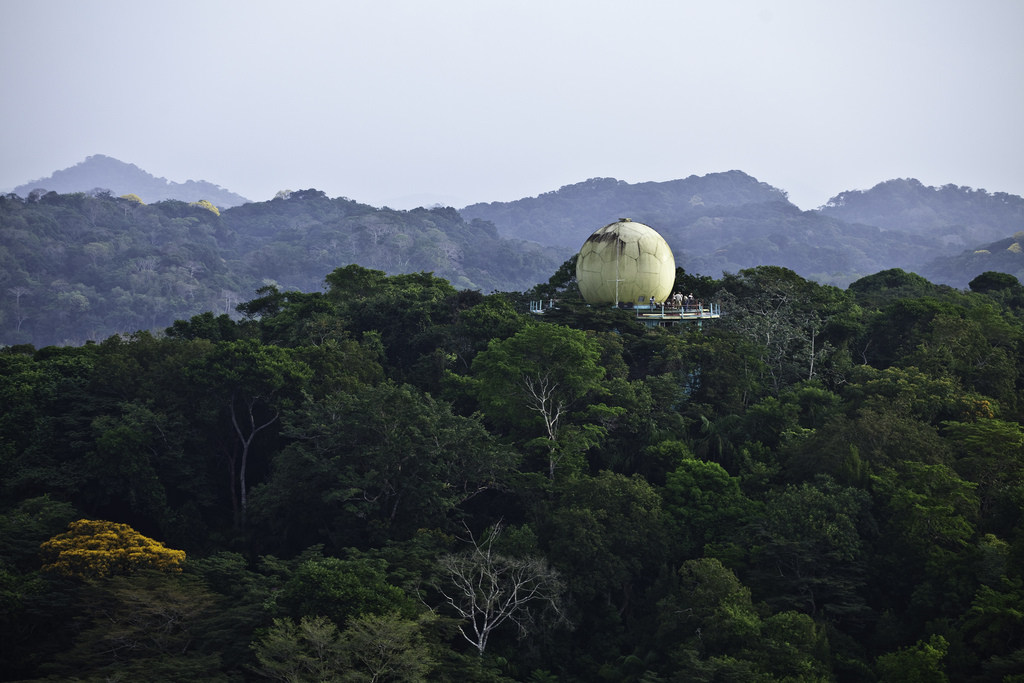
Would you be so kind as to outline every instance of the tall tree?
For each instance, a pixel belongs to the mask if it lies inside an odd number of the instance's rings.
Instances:
[[[264,346],[251,339],[216,343],[211,352],[186,369],[186,375],[205,390],[206,398],[225,413],[230,425],[230,437],[224,440],[223,451],[231,477],[231,490],[237,521],[244,523],[248,504],[247,470],[254,441],[259,434],[277,422],[282,410],[298,397],[303,384],[311,375],[309,368],[295,359],[291,351],[274,346]]]
[[[489,416],[533,436],[540,432],[538,441],[547,453],[548,477],[554,481],[557,466],[597,443],[606,431],[602,426],[583,422],[584,409],[592,414],[616,415],[619,411],[593,401],[583,406],[585,397],[599,397],[605,370],[599,363],[600,349],[596,341],[585,333],[557,325],[541,324],[525,328],[510,338],[492,342],[473,362],[476,390]]]

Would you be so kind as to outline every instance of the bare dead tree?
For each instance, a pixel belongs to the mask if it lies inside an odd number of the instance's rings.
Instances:
[[[240,300],[240,293],[226,289],[222,289],[221,294],[225,302],[225,314],[230,315],[233,304],[237,304]]]
[[[478,649],[479,654],[483,655],[490,635],[494,629],[507,621],[515,623],[522,633],[526,633],[534,621],[530,606],[538,606],[551,610],[558,619],[565,620],[560,603],[564,585],[557,572],[541,557],[518,558],[497,553],[494,546],[502,530],[501,524],[489,528],[482,542],[478,542],[471,533],[466,541],[473,546],[465,552],[445,555],[438,560],[444,578],[434,586],[444,599],[444,604],[468,623],[459,627],[464,639]]]
[[[195,277],[196,273],[201,271],[206,268],[202,262],[193,260],[189,260],[184,263],[183,267],[187,269],[189,277]]]
[[[28,287],[20,286],[16,286],[14,287],[8,288],[7,293],[11,296],[15,298],[15,305],[20,307],[20,298],[30,293],[31,291]]]

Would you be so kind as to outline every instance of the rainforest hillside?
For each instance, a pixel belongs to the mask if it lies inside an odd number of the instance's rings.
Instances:
[[[545,279],[568,255],[568,251],[500,238],[493,225],[477,220],[467,222],[453,209],[417,209],[409,212],[375,208],[311,189],[285,194],[267,202],[245,204],[221,211],[208,201],[186,202],[171,199],[147,205],[137,195],[113,196],[110,192],[0,196],[0,344],[32,343],[38,346],[101,340],[113,334],[160,328],[205,311],[234,314],[236,305],[267,285],[312,292],[321,289],[324,276],[340,265],[358,263],[394,274],[424,271],[436,272],[461,289],[524,290]]]
[[[320,291],[305,293],[269,285],[239,307],[240,320],[212,310],[175,323],[159,337],[144,332],[74,347],[0,348],[0,680],[412,681],[572,683],[1018,681],[1024,676],[1024,289],[1013,276],[985,272],[961,292],[900,270],[881,271],[841,291],[771,265],[711,279],[679,272],[679,282],[728,314],[701,327],[646,328],[627,311],[584,307],[575,296],[571,259],[524,299],[542,294],[560,299],[542,318],[519,314],[517,297],[469,291],[427,273],[391,274],[354,265],[332,270]],[[215,270],[219,253],[232,255],[242,218],[211,220],[189,205],[136,206],[109,198],[53,197],[45,201],[86,218],[92,205],[202,236],[208,250],[182,256]],[[294,212],[295,243],[302,243],[312,215],[381,216],[352,202],[313,197],[271,203],[274,211]],[[91,239],[121,244],[101,214],[77,228]],[[424,212],[440,228],[487,232],[490,227]],[[20,204],[26,222],[48,215]]]

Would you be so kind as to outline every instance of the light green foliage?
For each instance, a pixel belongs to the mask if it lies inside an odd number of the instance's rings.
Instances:
[[[289,619],[275,619],[272,627],[251,645],[259,665],[256,672],[267,678],[295,683],[343,682],[348,683],[424,683],[435,664],[422,637],[420,624],[394,615],[368,615],[356,619],[341,634],[334,623],[323,617],[302,617],[298,624]]]
[[[784,681],[824,682],[835,679],[828,668],[829,645],[825,627],[808,615],[786,610],[763,619],[761,626],[761,638],[755,647],[757,654],[753,657],[763,670]]]
[[[1012,378],[1016,373],[1014,358],[1016,349],[1022,341],[1020,330],[1010,326],[990,306],[966,311],[966,317],[942,313],[934,317],[914,350],[908,353],[904,362],[917,367],[935,377],[950,376],[959,379],[966,388],[996,399],[1008,408],[1017,405]]]
[[[493,342],[474,361],[474,374],[480,382],[478,392],[485,405],[495,416],[515,423],[537,424],[543,427],[542,433],[552,440],[557,440],[559,430],[568,412],[588,393],[598,390],[605,371],[598,363],[600,352],[595,341],[582,332],[558,326],[541,324],[526,328],[509,339]]]
[[[326,616],[340,626],[345,626],[349,619],[367,614],[381,614],[400,612],[407,616],[415,614],[415,608],[410,598],[399,588],[387,582],[385,561],[364,559],[347,560],[327,557],[309,560],[300,565],[282,589],[277,599],[279,603],[289,609],[293,616],[312,615]]]
[[[431,679],[430,675],[436,664],[422,635],[423,621],[417,622],[401,618],[396,614],[382,615],[367,614],[351,621],[342,635],[352,667],[343,680],[355,683],[423,683]]]
[[[685,562],[679,570],[680,588],[672,608],[682,616],[675,627],[683,632],[689,632],[688,641],[696,640],[710,652],[721,653],[741,646],[757,635],[760,628],[760,620],[752,604],[750,590],[739,581],[731,571],[721,565],[717,559],[707,558]]]
[[[347,654],[336,625],[324,616],[303,616],[298,625],[290,619],[275,619],[271,628],[260,638],[251,645],[259,664],[257,672],[266,678],[293,683],[320,683],[326,681],[339,681],[347,667]]]
[[[707,543],[728,542],[756,512],[758,506],[740,491],[739,478],[730,476],[720,464],[690,458],[683,460],[676,469],[669,473],[663,493],[665,509],[672,521],[673,538],[679,545],[684,556],[692,557],[700,555]]]
[[[978,590],[966,615],[963,631],[981,657],[1005,657],[1010,656],[1024,648],[1024,637],[1021,632],[1024,627],[1024,583],[1021,579],[1003,576],[991,585],[982,585]]]
[[[526,328],[510,338],[493,342],[473,362],[473,372],[477,383],[477,393],[489,417],[525,431],[529,435],[539,435],[539,442],[548,450],[548,477],[553,480],[558,466],[564,461],[571,462],[581,453],[598,442],[605,432],[603,427],[581,422],[585,409],[596,411],[603,417],[610,417],[619,412],[595,401],[584,406],[584,398],[600,396],[605,369],[599,364],[600,349],[596,341],[583,332],[549,324],[542,324]]]
[[[881,683],[946,683],[948,680],[941,662],[948,650],[948,642],[941,635],[933,635],[927,642],[920,640],[914,645],[879,657],[876,666],[881,673]]]
[[[979,502],[975,492],[977,485],[960,479],[952,469],[944,465],[930,465],[906,460],[896,468],[879,468],[879,474],[872,477],[875,489],[885,498],[893,526],[903,543],[926,556],[932,556],[961,549],[966,546],[974,534],[979,511]]]
[[[1018,500],[1019,493],[1024,485],[1024,428],[1019,423],[983,418],[970,422],[943,422],[943,433],[954,443],[958,457],[954,467],[962,478],[978,485],[977,492],[982,516],[989,519],[996,525],[997,533],[1005,533],[1022,518]]]
[[[670,648],[674,680],[811,681],[830,681],[827,664],[827,644],[823,629],[808,616],[792,612],[783,612],[762,618],[752,603],[750,590],[716,559],[706,558],[684,562],[679,571],[677,587],[658,603],[658,638]]]

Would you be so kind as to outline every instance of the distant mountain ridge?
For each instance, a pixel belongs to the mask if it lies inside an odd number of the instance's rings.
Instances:
[[[493,222],[501,234],[554,246],[570,246],[576,248],[595,230],[621,217],[628,217],[641,222],[650,221],[655,224],[680,215],[699,212],[702,208],[772,202],[788,202],[785,192],[737,170],[662,182],[645,182],[633,184],[613,178],[593,178],[533,197],[507,202],[477,203],[459,210],[467,220],[479,218]]]
[[[471,204],[458,212],[467,224],[477,219],[493,223],[501,237],[571,254],[598,228],[625,216],[648,224],[660,231],[673,249],[677,263],[690,271],[714,276],[760,265],[781,265],[820,282],[844,287],[860,277],[895,267],[919,273],[939,283],[960,287],[987,268],[1024,277],[1024,266],[1007,246],[989,248],[1024,229],[1024,200],[1020,196],[953,185],[926,186],[914,178],[886,180],[867,190],[850,190],[839,193],[817,210],[803,211],[788,201],[787,192],[737,170],[667,181],[631,183],[613,178],[593,178],[532,197],[512,201]],[[14,189],[17,195],[27,197],[40,189],[68,194],[108,188],[114,195],[135,194],[148,204],[170,199],[189,202],[205,199],[223,209],[249,203],[245,198],[205,181],[171,182],[108,156],[93,155],[77,165]]]
[[[465,218],[492,221],[503,236],[577,248],[596,229],[623,216],[649,224],[663,235],[676,254],[676,262],[687,270],[717,277],[719,273],[762,265],[781,265],[811,279],[843,287],[862,276],[893,268],[922,272],[932,261],[954,257],[967,246],[993,242],[1024,229],[1024,198],[951,185],[929,188],[913,178],[885,181],[866,191],[853,190],[841,193],[817,210],[803,211],[788,201],[786,192],[736,170],[680,180],[632,184],[612,178],[596,178],[535,197],[511,202],[475,204],[460,210]],[[963,271],[937,282],[962,287],[979,272],[967,276],[970,266]]]
[[[1024,198],[1003,192],[989,193],[985,190],[950,184],[939,187],[927,186],[913,178],[887,180],[865,191],[846,191],[830,199],[819,211],[847,222],[871,225],[887,230],[901,230],[909,233],[935,235],[939,231],[944,241],[964,247],[997,240],[1024,227]],[[1019,226],[1007,233],[1008,227]]]
[[[990,271],[1005,273],[1015,276],[1019,280],[1024,281],[1024,250],[1021,245],[1024,241],[1024,231],[1019,231],[1011,236],[965,250],[958,255],[938,258],[922,265],[917,272],[929,280],[959,288],[966,288],[969,282],[983,272]]]
[[[179,183],[156,177],[136,166],[105,155],[98,154],[87,157],[84,161],[66,169],[55,171],[50,177],[32,181],[13,189],[13,193],[25,198],[35,190],[55,191],[60,194],[79,192],[89,192],[95,189],[109,190],[115,195],[134,194],[147,203],[169,200],[192,202],[206,199],[220,208],[228,208],[250,202],[246,198],[204,180]]]

